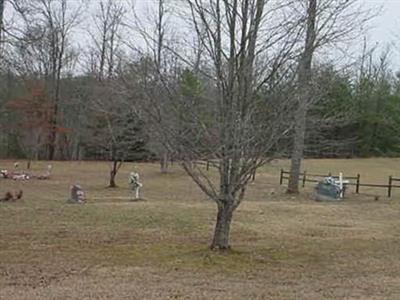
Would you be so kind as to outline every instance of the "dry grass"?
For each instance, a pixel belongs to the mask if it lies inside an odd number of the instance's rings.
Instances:
[[[54,163],[54,177],[48,181],[14,182],[0,179],[0,192],[19,187],[24,188],[25,196],[22,202],[0,204],[0,299],[400,299],[400,218],[399,189],[392,200],[382,197],[376,202],[372,196],[350,194],[344,203],[318,203],[310,200],[311,188],[306,189],[298,199],[285,195],[283,189],[277,185],[279,169],[287,165],[287,161],[277,161],[261,170],[248,192],[248,198],[235,215],[232,234],[233,252],[226,254],[213,253],[207,249],[214,225],[215,207],[194,185],[177,166],[168,175],[161,175],[156,164],[125,164],[118,177],[119,189],[106,189],[108,168],[107,164],[90,162]],[[361,173],[365,180],[385,183],[388,175],[400,175],[396,167],[398,159],[354,160],[308,160],[305,168],[310,172],[334,172],[343,171],[347,174]],[[135,167],[143,177],[145,202],[129,202],[127,180],[129,171]],[[80,182],[87,192],[88,203],[84,205],[69,205],[65,203],[70,183]],[[33,164],[35,173],[45,169],[46,162]],[[12,162],[0,162],[0,168],[11,168]],[[385,194],[384,190],[368,190],[369,194]]]

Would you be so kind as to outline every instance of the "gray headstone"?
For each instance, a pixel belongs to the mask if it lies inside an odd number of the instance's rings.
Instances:
[[[81,186],[76,184],[77,185],[72,185],[70,188],[70,197],[68,200],[69,203],[81,203],[85,202],[85,194]]]
[[[319,182],[316,188],[315,189],[315,196],[317,201],[339,201],[341,200],[340,195],[340,187],[330,182],[324,181],[323,182]]]

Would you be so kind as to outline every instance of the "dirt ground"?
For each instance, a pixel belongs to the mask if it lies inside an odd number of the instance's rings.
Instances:
[[[287,196],[279,185],[279,169],[287,167],[288,161],[274,161],[259,172],[255,181],[249,188],[246,200],[235,213],[231,236],[232,252],[221,254],[208,250],[216,214],[215,204],[207,199],[177,165],[167,174],[160,174],[158,164],[125,164],[117,178],[118,189],[104,188],[107,184],[108,164],[95,162],[54,162],[52,179],[22,182],[0,179],[0,193],[21,188],[25,191],[23,200],[15,203],[0,203],[0,299],[242,299],[400,299],[400,189],[394,191],[394,198],[385,198],[386,190],[365,189],[357,196],[350,190],[345,201],[338,203],[322,203],[313,201],[311,184],[297,197]],[[308,172],[343,172],[350,175],[360,173],[363,182],[386,183],[388,175],[400,176],[399,159],[360,159],[356,160],[307,160],[305,167]],[[144,185],[143,194],[145,201],[130,202],[127,178],[130,170],[138,170]],[[67,204],[69,184],[80,183],[86,191],[88,200],[84,205]],[[47,162],[33,162],[33,172],[38,174],[46,170]],[[0,169],[12,169],[13,161],[0,161]],[[20,169],[26,165],[21,162]]]

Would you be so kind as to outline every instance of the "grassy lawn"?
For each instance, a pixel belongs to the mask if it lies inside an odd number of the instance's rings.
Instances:
[[[231,239],[233,252],[220,254],[208,250],[216,214],[215,204],[207,199],[178,166],[174,166],[169,174],[160,174],[158,164],[125,164],[117,177],[118,189],[107,189],[108,164],[93,162],[54,162],[52,180],[20,182],[0,179],[0,191],[3,195],[7,190],[21,188],[25,192],[23,201],[12,203],[0,203],[0,299],[331,299],[400,299],[400,189],[394,191],[394,198],[385,198],[386,190],[362,189],[359,196],[350,192],[343,203],[318,203],[312,200],[310,184],[298,198],[284,194],[284,187],[279,186],[279,170],[288,166],[288,161],[275,161],[258,172],[256,180],[249,188],[246,201],[239,208],[234,217]],[[343,172],[347,175],[361,174],[362,182],[386,184],[389,175],[400,176],[400,159],[356,159],[352,160],[307,160],[304,168],[311,173]],[[145,201],[129,202],[128,173],[135,168],[140,173]],[[78,182],[84,187],[88,200],[84,205],[66,204],[70,184]],[[46,168],[47,162],[34,162],[33,172],[43,172]],[[12,161],[0,161],[0,169],[12,168]],[[379,201],[375,201],[373,195],[380,195]]]

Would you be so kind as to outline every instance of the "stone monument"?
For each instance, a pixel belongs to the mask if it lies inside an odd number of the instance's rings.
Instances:
[[[81,186],[77,184],[70,186],[70,198],[66,201],[69,203],[84,203],[86,199],[85,198],[85,194]]]
[[[132,192],[134,192],[134,196],[133,200],[137,200],[140,199],[140,188],[143,187],[143,184],[139,182],[139,174],[135,172],[131,172],[129,176],[129,184],[131,188]]]
[[[315,199],[318,201],[338,201],[342,200],[343,189],[342,188],[335,180],[335,179],[331,177],[327,177],[322,181],[318,182],[318,183],[315,189]]]

